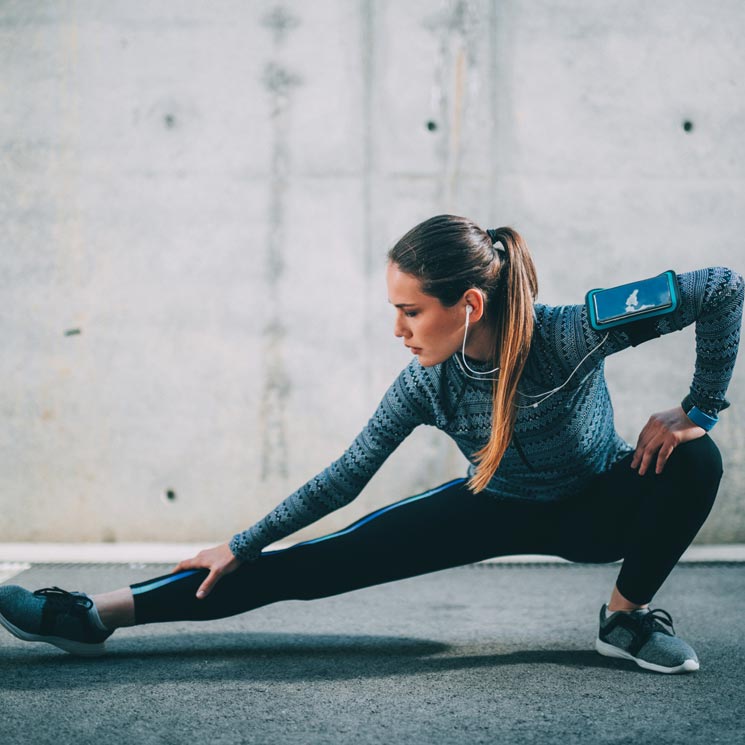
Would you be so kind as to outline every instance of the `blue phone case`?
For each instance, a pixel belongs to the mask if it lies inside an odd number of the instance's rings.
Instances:
[[[591,290],[586,294],[585,301],[590,322],[593,328],[598,331],[673,312],[679,307],[680,298],[676,272],[669,270],[653,277],[610,288],[599,288]]]

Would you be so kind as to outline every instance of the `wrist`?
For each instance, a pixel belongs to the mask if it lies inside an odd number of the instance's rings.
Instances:
[[[239,538],[240,534],[236,534],[227,544],[229,549],[233,555],[237,559],[242,560],[241,553],[241,544]]]
[[[684,399],[681,405],[683,411],[691,422],[696,426],[700,427],[708,432],[718,423],[719,419],[715,414],[708,413],[703,411],[693,404],[688,400]]]
[[[260,556],[261,550],[256,551],[246,544],[243,534],[237,534],[228,542],[228,546],[231,552],[236,559],[242,562],[252,561]]]

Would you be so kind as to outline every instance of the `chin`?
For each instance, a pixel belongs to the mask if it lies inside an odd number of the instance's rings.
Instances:
[[[422,355],[417,355],[417,358],[422,367],[429,367],[434,366],[443,362],[446,358],[441,359],[435,358],[431,358],[428,356],[422,357]]]

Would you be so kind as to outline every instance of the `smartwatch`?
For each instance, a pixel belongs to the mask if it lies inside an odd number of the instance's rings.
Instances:
[[[689,397],[686,397],[681,403],[682,408],[691,421],[708,432],[720,421],[716,415],[713,416],[704,412],[690,402]]]

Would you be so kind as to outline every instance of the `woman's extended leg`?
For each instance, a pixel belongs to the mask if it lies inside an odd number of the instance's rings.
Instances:
[[[208,570],[187,571],[133,584],[136,623],[219,618],[244,612],[280,600],[321,598],[369,586],[474,562],[498,555],[542,552],[549,543],[547,535],[552,521],[548,516],[551,506],[543,503],[500,500],[486,493],[474,494],[465,485],[466,479],[462,478],[377,510],[340,531],[281,550],[264,552],[256,561],[246,563],[220,580],[207,598],[198,601],[195,595]]]
[[[488,493],[474,494],[467,487],[464,477],[375,511],[340,531],[281,550],[266,552],[221,579],[206,598],[199,600],[194,595],[208,572],[205,568],[168,574],[95,598],[120,604],[119,625],[182,620],[204,620],[238,614],[279,600],[321,598],[360,588],[478,561],[492,556],[522,553],[541,553],[549,543],[548,529],[553,523],[551,504],[498,499]],[[101,608],[106,622],[102,627],[94,601],[84,593],[71,593],[59,588],[46,588],[32,593],[20,586],[0,586],[0,623],[21,639],[51,643],[75,654],[91,655],[104,653],[104,642],[118,624],[108,612],[111,608]]]

